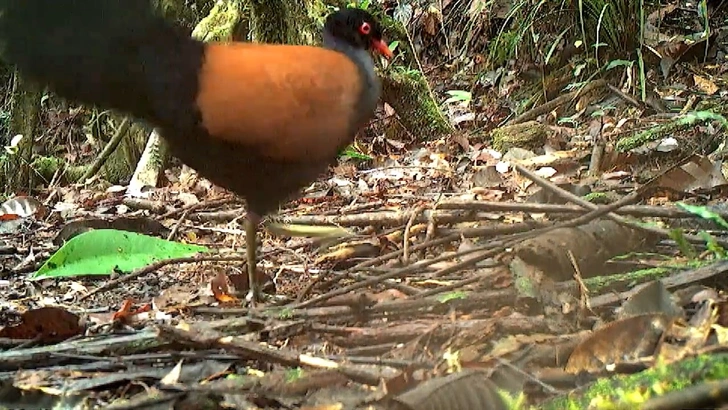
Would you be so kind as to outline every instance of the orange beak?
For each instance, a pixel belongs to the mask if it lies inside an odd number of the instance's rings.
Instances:
[[[376,51],[383,55],[385,58],[389,59],[393,57],[393,53],[389,48],[386,43],[382,40],[372,40],[372,48]]]

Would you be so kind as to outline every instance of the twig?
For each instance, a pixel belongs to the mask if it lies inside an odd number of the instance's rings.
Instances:
[[[604,124],[604,117],[600,117],[599,126],[599,130],[597,134],[594,139],[594,143],[592,149],[592,153],[589,164],[588,171],[590,176],[595,176],[599,175],[603,160],[606,144],[603,132],[602,132]]]
[[[645,105],[639,101],[626,94],[616,87],[610,84],[607,84],[607,87],[616,95],[622,99],[629,104],[639,109],[644,109]]]
[[[415,245],[410,248],[410,252],[412,252],[445,244],[459,240],[463,237],[469,238],[478,237],[492,237],[500,235],[515,234],[531,231],[536,228],[542,228],[543,224],[525,223],[518,224],[505,224],[494,227],[471,228],[458,231],[443,237],[431,240]],[[367,260],[349,269],[353,271],[360,270],[381,264],[387,261],[399,257],[404,250],[400,249],[372,259]]]
[[[168,241],[172,241],[173,239],[177,234],[182,223],[186,218],[189,212],[190,211],[184,211],[171,230],[167,238]]]
[[[453,209],[478,211],[487,212],[520,212],[554,214],[575,213],[583,214],[589,211],[580,206],[569,204],[550,204],[528,203],[504,202],[492,202],[473,200],[449,200],[438,204],[438,208],[443,209]],[[699,218],[694,214],[680,209],[672,205],[661,206],[639,205],[627,205],[612,211],[616,214],[637,217],[682,218]],[[728,212],[717,209],[713,211],[725,218],[728,219]]]
[[[104,148],[104,149],[93,164],[89,167],[82,177],[81,182],[88,180],[96,174],[110,156],[116,149],[124,136],[126,135],[131,123],[129,117],[125,117],[117,129],[114,135]]]
[[[518,124],[535,119],[541,114],[550,112],[557,107],[568,102],[577,97],[594,89],[605,87],[607,83],[602,79],[594,81],[587,84],[582,88],[562,95],[554,99],[536,107],[524,113],[510,121],[508,125],[513,125]]]
[[[193,219],[203,222],[230,222],[241,217],[246,212],[240,208],[235,209],[227,210],[223,211],[207,212],[199,212],[194,214]]]
[[[538,378],[533,376],[530,372],[527,372],[520,368],[512,364],[511,362],[500,357],[494,358],[501,364],[507,367],[513,371],[528,379],[542,387],[546,391],[550,393],[555,395],[560,393],[560,391],[551,385],[545,383]]]
[[[98,293],[112,289],[121,284],[132,280],[140,276],[154,271],[169,264],[188,263],[193,263],[207,261],[223,262],[232,261],[242,261],[246,260],[245,255],[199,255],[197,256],[165,259],[158,261],[125,275],[121,276],[117,279],[110,281],[88,293],[80,297],[78,301],[82,301]]]
[[[443,276],[457,271],[460,269],[470,266],[507,248],[512,247],[523,241],[527,237],[538,236],[559,228],[579,226],[597,218],[606,213],[635,199],[641,193],[637,192],[633,192],[632,194],[615,203],[605,207],[597,207],[597,210],[588,213],[575,219],[559,223],[543,228],[530,231],[526,233],[514,235],[497,248],[486,250],[482,247],[476,248],[478,252],[485,250],[484,252],[464,260],[459,263],[440,270],[431,275],[435,277]],[[456,289],[479,280],[476,276],[447,286],[443,286],[424,292],[415,296],[417,298],[429,296],[447,291]]]
[[[404,231],[403,246],[403,250],[402,263],[406,266],[409,262],[409,246],[411,229],[414,222],[417,217],[422,213],[424,209],[424,205],[418,205],[411,213],[411,215],[407,223]]]
[[[345,227],[358,227],[375,226],[379,227],[390,226],[398,226],[405,225],[412,215],[412,212],[400,211],[379,211],[373,212],[345,215],[326,216],[322,215],[304,215],[290,216],[282,218],[286,223],[306,225],[335,225]],[[486,219],[487,215],[481,215],[471,212],[444,211],[438,210],[423,210],[412,223],[426,223],[432,218],[443,224],[478,221]]]
[[[648,188],[649,184],[644,185],[615,203],[608,206],[601,207],[591,203],[567,191],[544,179],[520,165],[514,164],[516,169],[540,187],[550,190],[559,196],[587,209],[591,209],[592,212],[574,220],[583,224],[587,222],[580,222],[584,220],[590,221],[604,215],[619,224],[627,227],[631,229],[635,229],[664,238],[670,238],[670,234],[668,230],[646,226],[626,219],[612,212],[612,210],[631,202],[637,201]],[[706,241],[702,238],[695,235],[685,234],[684,237],[688,242],[701,244]],[[728,241],[720,239],[715,240],[724,247],[728,247]]]
[[[141,209],[150,211],[158,214],[167,211],[169,206],[161,201],[157,201],[141,198],[126,197],[122,201],[122,203],[130,208],[135,209]]]
[[[204,331],[191,331],[166,325],[159,325],[157,328],[160,338],[193,347],[207,347],[212,346],[224,349],[245,357],[254,358],[258,360],[263,360],[268,363],[275,363],[287,366],[309,366],[313,368],[334,369],[352,379],[375,387],[379,381],[379,377],[373,372],[368,372],[345,363],[339,363],[314,356],[298,353],[289,347],[284,347],[275,349],[259,342],[249,341],[241,337],[229,337],[224,333],[210,329],[204,329]]]
[[[585,283],[584,283],[580,268],[574,255],[572,251],[570,250],[566,253],[574,269],[574,279],[578,287],[580,298],[581,307],[593,313],[594,313],[591,308],[589,296],[589,290]]]
[[[371,201],[362,203],[358,203],[352,202],[352,204],[340,207],[341,208],[333,208],[321,211],[320,213],[324,215],[339,215],[352,214],[364,212],[368,210],[376,209],[386,204],[381,199],[376,201]]]
[[[234,197],[229,197],[231,198],[226,198],[214,200],[209,200],[203,201],[185,206],[179,209],[174,209],[162,215],[161,214],[161,218],[169,218],[174,216],[180,213],[189,212],[202,208],[213,208],[235,202],[238,200]]]
[[[477,256],[466,260],[451,267],[445,268],[438,272],[450,273],[470,264],[474,264],[491,255],[493,244],[486,244],[481,246],[476,247],[451,254],[443,255],[435,258],[414,263],[407,267],[391,271],[387,273],[356,283],[340,288],[298,304],[294,304],[291,308],[296,309],[314,305],[346,293],[373,285],[380,284],[387,280],[402,277],[408,274],[421,271],[425,268],[436,263],[445,261],[468,255],[472,253],[479,252]],[[519,237],[514,242],[524,239],[518,236],[532,235],[530,233],[513,236]]]
[[[425,165],[392,165],[388,166],[379,167],[363,170],[357,172],[361,174],[365,174],[377,173],[388,170],[402,169],[431,170],[449,174],[453,174],[455,172],[448,168],[440,167]]]

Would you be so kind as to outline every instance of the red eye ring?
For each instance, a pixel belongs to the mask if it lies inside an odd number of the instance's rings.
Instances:
[[[371,25],[367,22],[363,22],[359,28],[360,33],[364,35],[366,35],[370,34],[371,30]]]

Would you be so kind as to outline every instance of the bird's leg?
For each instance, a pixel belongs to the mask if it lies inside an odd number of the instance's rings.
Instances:
[[[259,299],[259,287],[256,280],[257,266],[257,259],[256,255],[257,243],[257,228],[262,218],[254,212],[248,211],[246,215],[245,225],[246,237],[246,246],[247,266],[249,282],[249,288],[252,295],[251,305],[254,305]]]

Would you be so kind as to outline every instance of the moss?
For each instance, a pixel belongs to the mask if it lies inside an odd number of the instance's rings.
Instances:
[[[223,41],[230,40],[241,16],[241,4],[237,1],[227,1],[217,0],[209,14],[200,21],[192,32],[192,37],[204,41]]]
[[[31,166],[35,173],[46,181],[50,181],[57,172],[62,171],[62,180],[75,182],[80,179],[88,168],[88,165],[76,166],[70,166],[62,158],[43,156],[37,156],[33,158]]]
[[[678,266],[669,265],[647,269],[639,270],[622,274],[600,276],[587,279],[585,279],[585,284],[591,292],[595,292],[603,293],[605,289],[625,289],[638,284],[667,277],[675,273],[676,270],[681,270],[687,268],[696,268],[713,262],[711,261],[702,262],[698,261],[692,261]]]
[[[81,166],[68,166],[64,171],[66,181],[78,181],[85,173],[89,166],[87,165],[83,165]]]
[[[543,404],[539,407],[547,410],[578,409],[629,409],[649,398],[669,392],[679,390],[698,383],[725,379],[728,375],[728,353],[701,355],[678,362],[669,364],[658,364],[651,369],[632,375],[600,379],[585,389],[576,391]]]
[[[31,165],[34,171],[38,173],[41,177],[49,181],[53,177],[54,173],[63,167],[65,163],[61,158],[42,156],[38,156],[33,159],[33,161]]]
[[[666,123],[638,133],[630,137],[623,138],[619,140],[615,147],[618,152],[626,152],[630,150],[638,148],[650,142],[656,141],[664,137],[678,133],[678,131],[695,129],[699,125],[715,122],[724,127],[728,125],[728,121],[723,115],[714,113],[709,111],[695,111],[679,116]]]
[[[382,79],[383,93],[382,98],[392,106],[398,114],[402,123],[409,132],[415,132],[425,140],[434,140],[452,132],[452,128],[441,112],[436,102],[432,97],[424,75],[419,71],[396,67],[388,71],[387,75]]]
[[[603,204],[611,203],[610,197],[606,194],[601,192],[594,192],[584,195],[583,199],[590,202],[594,203]]]
[[[32,159],[33,141],[37,138],[41,112],[41,99],[44,87],[34,81],[26,79],[16,72],[14,80],[11,115],[11,135],[19,134],[23,136],[14,155],[9,156],[4,168],[6,181],[5,188],[11,191],[25,191],[34,185],[33,176],[28,165]]]
[[[676,130],[674,125],[667,124],[648,129],[640,132],[631,136],[622,138],[616,143],[615,150],[618,152],[626,152],[640,147],[650,142],[659,140],[665,134]]]
[[[323,28],[327,16],[341,6],[333,5],[328,5],[331,3],[336,3],[335,1],[327,3],[315,0],[310,2],[310,4],[307,8],[307,15],[309,24],[305,33],[306,36],[305,41],[310,44],[321,45],[322,41],[322,37],[320,34]]]
[[[258,42],[285,44],[305,44],[311,42],[312,38],[310,28],[314,25],[307,12],[309,1],[299,2],[294,2],[279,0],[248,0],[251,11],[251,30],[254,34],[254,40]]]
[[[529,121],[519,124],[509,125],[494,129],[491,134],[493,148],[498,151],[505,152],[511,148],[517,147],[519,148],[535,150],[543,146],[548,135],[548,128],[544,125],[536,121]]]
[[[118,150],[114,154],[109,156],[101,169],[101,174],[105,180],[112,184],[117,184],[127,179],[129,175],[131,175],[133,171],[133,165],[126,161],[123,154],[122,156]]]
[[[153,4],[165,17],[176,22],[181,25],[190,29],[194,28],[201,17],[207,15],[215,4],[215,1],[205,0],[175,0],[156,0]]]
[[[400,41],[400,46],[410,46],[408,36],[405,28],[398,20],[383,16],[374,12],[375,15],[379,18],[384,34],[389,41],[398,40]],[[406,57],[410,58],[413,56],[411,47],[406,52]]]

